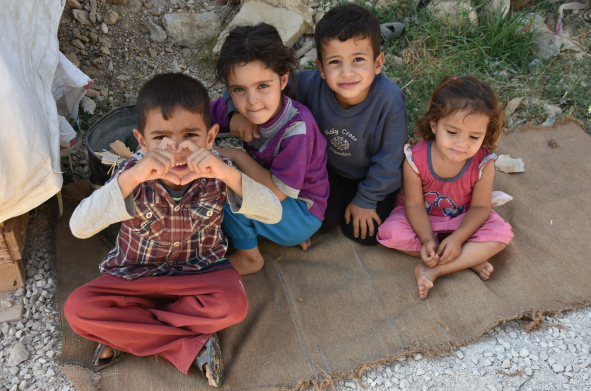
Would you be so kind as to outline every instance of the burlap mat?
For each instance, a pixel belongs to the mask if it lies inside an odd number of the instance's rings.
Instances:
[[[591,205],[588,198],[591,193],[591,138],[578,126],[572,123],[553,128],[516,132],[503,136],[499,153],[523,158],[526,173],[508,175],[497,171],[494,188],[514,196],[514,201],[495,209],[513,226],[515,238],[507,248],[492,260],[495,270],[489,281],[483,282],[472,271],[464,271],[438,279],[427,300],[419,300],[413,272],[417,260],[381,246],[367,247],[348,241],[338,230],[314,235],[312,248],[305,252],[296,247],[284,248],[265,241],[260,244],[267,263],[261,272],[244,278],[250,306],[248,317],[242,323],[220,332],[227,376],[223,389],[242,390],[289,388],[313,384],[322,388],[330,388],[332,380],[345,376],[357,376],[368,365],[418,351],[431,355],[441,354],[452,346],[472,342],[500,320],[524,317],[533,321],[528,326],[536,325],[544,311],[552,312],[586,305],[591,298],[591,268],[587,267],[591,246]],[[101,371],[100,390],[207,390],[206,382],[195,369],[186,377],[162,358],[126,356],[114,365]],[[68,225],[70,207],[57,225],[57,272],[60,307],[72,290],[99,275],[97,265],[108,249],[95,237],[83,241],[72,237]],[[64,337],[62,363],[89,367],[95,344],[73,334],[62,314]],[[557,149],[548,145],[551,139],[559,145]]]

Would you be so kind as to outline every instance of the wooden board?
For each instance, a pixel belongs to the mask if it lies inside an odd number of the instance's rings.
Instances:
[[[13,261],[21,260],[24,249],[29,218],[29,214],[28,212],[20,216],[15,217],[4,222],[3,232],[4,242]]]
[[[1,223],[0,232],[0,292],[10,291],[24,286],[26,278],[24,268],[22,262],[22,257],[25,244],[29,218],[29,212],[13,218]]]
[[[24,287],[26,278],[24,268],[20,259],[11,264],[0,265],[0,292],[3,292],[15,290],[21,287]]]
[[[12,257],[9,252],[7,244],[5,242],[3,234],[3,229],[4,228],[0,227],[0,265],[10,264],[14,264]]]

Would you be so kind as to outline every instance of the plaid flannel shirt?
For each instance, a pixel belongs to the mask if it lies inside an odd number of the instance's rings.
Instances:
[[[222,233],[223,207],[227,200],[226,185],[221,180],[210,178],[201,178],[194,181],[179,203],[175,202],[158,180],[145,181],[132,191],[135,204],[135,218],[123,221],[115,246],[106,256],[100,265],[100,271],[129,280],[164,272],[172,268],[185,273],[196,272],[223,257],[227,250],[228,242]],[[120,165],[109,181],[115,180],[120,173],[133,167],[144,154],[136,154]],[[230,161],[214,152],[227,164],[232,165]]]

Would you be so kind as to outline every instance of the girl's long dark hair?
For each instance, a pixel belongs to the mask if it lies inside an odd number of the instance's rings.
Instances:
[[[490,119],[485,137],[482,145],[492,152],[496,151],[498,141],[503,132],[505,123],[498,99],[495,93],[489,85],[480,81],[473,77],[467,76],[465,77],[445,77],[436,88],[431,97],[427,111],[418,121],[414,132],[416,136],[428,140],[435,137],[431,129],[431,121],[437,121],[446,116],[465,109],[469,109],[469,114],[484,114]]]
[[[269,68],[280,76],[289,73],[291,83],[287,84],[293,86],[294,69],[297,69],[297,62],[293,51],[285,46],[276,28],[269,24],[262,23],[252,26],[239,26],[231,30],[227,36],[218,56],[216,68],[216,82],[221,82],[228,86],[228,77],[230,73],[234,71],[235,67],[243,65],[252,61],[258,60],[264,63]],[[283,92],[290,97],[293,94],[287,90]]]

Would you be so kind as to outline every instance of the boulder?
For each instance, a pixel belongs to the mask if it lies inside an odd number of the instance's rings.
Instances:
[[[183,47],[192,48],[196,48],[214,38],[218,31],[220,26],[220,19],[218,15],[213,12],[199,14],[183,13],[167,14],[162,17],[162,22],[171,43]]]
[[[216,55],[220,50],[224,41],[230,30],[237,26],[257,24],[263,22],[268,23],[276,27],[285,45],[290,47],[304,34],[310,34],[314,32],[313,12],[311,8],[305,5],[299,0],[284,0],[282,3],[278,0],[244,0],[241,9],[227,27],[220,35],[213,51]]]
[[[470,0],[434,0],[426,7],[433,12],[436,17],[446,20],[451,24],[457,24],[463,14],[467,14],[468,19],[473,23],[477,23],[477,15],[475,9],[471,4]]]
[[[92,23],[89,16],[88,12],[87,12],[83,10],[74,9],[73,11],[72,9],[72,14],[75,20],[77,20],[80,24],[85,25],[91,25]]]

